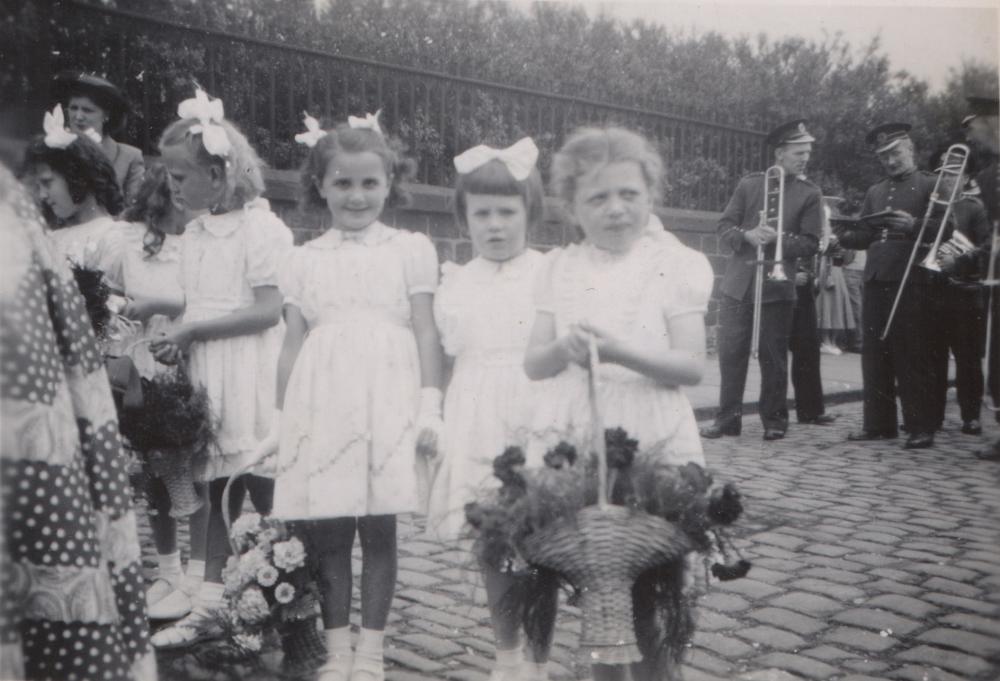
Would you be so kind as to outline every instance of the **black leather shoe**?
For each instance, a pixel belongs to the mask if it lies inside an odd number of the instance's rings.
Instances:
[[[970,435],[982,435],[982,427],[980,421],[977,419],[972,419],[963,422],[961,432]]]
[[[799,419],[799,424],[816,425],[830,425],[835,421],[838,415],[836,414],[821,414],[815,417],[803,419]]]
[[[909,436],[904,446],[907,449],[920,449],[932,447],[934,444],[934,435],[931,433],[927,433],[915,432]]]
[[[739,436],[741,432],[741,424],[735,424],[723,425],[716,422],[700,429],[700,436],[707,439],[716,439],[725,436]]]
[[[772,428],[765,428],[763,435],[763,440],[768,441],[778,440],[785,437],[785,431],[783,430]]]
[[[897,437],[897,433],[882,433],[864,430],[848,433],[847,440],[850,441],[869,441],[893,439]]]

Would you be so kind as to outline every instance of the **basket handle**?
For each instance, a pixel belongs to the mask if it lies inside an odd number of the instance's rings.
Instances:
[[[594,453],[597,457],[598,469],[598,506],[602,508],[608,506],[608,467],[606,445],[603,422],[598,402],[598,392],[597,388],[599,359],[596,337],[591,334],[588,342],[589,358],[588,387]]]
[[[238,548],[233,541],[231,536],[232,520],[229,511],[229,500],[231,488],[233,482],[251,470],[262,460],[266,458],[267,453],[263,453],[245,463],[242,467],[229,476],[223,491],[221,502],[221,510],[223,519],[227,533],[227,538],[234,555],[238,556],[239,552]]]

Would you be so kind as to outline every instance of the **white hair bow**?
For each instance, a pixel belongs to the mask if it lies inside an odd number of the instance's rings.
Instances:
[[[64,116],[61,104],[57,104],[54,108],[52,112],[45,112],[43,120],[43,129],[45,134],[44,142],[47,147],[54,149],[64,149],[77,139],[78,135],[65,129],[65,123]]]
[[[197,119],[200,123],[192,126],[188,131],[192,134],[201,133],[204,147],[212,155],[226,157],[232,147],[224,128],[220,125],[224,118],[223,102],[219,99],[212,99],[200,88],[196,88],[195,97],[182,101],[178,107],[178,114],[181,119]]]
[[[531,137],[525,137],[509,147],[502,149],[497,149],[484,145],[479,145],[464,152],[454,158],[454,164],[457,171],[461,174],[468,174],[494,159],[499,160],[504,164],[516,181],[523,181],[530,175],[538,159],[539,151]]]
[[[348,116],[347,122],[349,127],[353,129],[368,129],[372,130],[380,135],[384,135],[379,124],[378,118],[381,112],[381,108],[373,114],[367,113],[364,118],[352,116]]]
[[[304,123],[307,130],[302,133],[296,134],[294,138],[297,143],[303,144],[312,149],[319,140],[326,136],[327,132],[321,128],[317,119],[304,112]]]

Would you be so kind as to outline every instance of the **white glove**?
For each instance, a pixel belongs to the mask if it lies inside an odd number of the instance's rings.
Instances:
[[[443,392],[437,387],[422,387],[420,393],[420,400],[416,419],[417,437],[417,453],[432,459],[438,455],[438,441],[443,428],[442,415]]]
[[[280,409],[274,408],[272,416],[272,423],[268,435],[258,443],[251,456],[255,463],[251,470],[252,473],[266,477],[274,477],[277,471],[277,455],[279,444],[282,413]]]

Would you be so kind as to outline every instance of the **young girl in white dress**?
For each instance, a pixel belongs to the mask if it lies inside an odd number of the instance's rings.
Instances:
[[[435,315],[446,353],[454,358],[454,369],[445,399],[441,463],[432,487],[427,520],[427,535],[438,540],[454,542],[465,534],[464,505],[479,498],[484,488],[500,484],[493,475],[492,462],[507,446],[526,444],[526,430],[532,410],[533,388],[522,367],[534,315],[533,294],[534,278],[544,256],[526,246],[527,232],[543,220],[543,187],[535,165],[539,151],[532,140],[526,137],[508,149],[498,150],[480,145],[455,158],[457,178],[455,198],[456,219],[469,232],[477,257],[462,267],[446,262],[435,303]],[[504,608],[504,597],[513,583],[509,575],[490,566],[482,565],[496,644],[496,665],[491,681],[513,681],[523,679],[519,618]]]
[[[26,149],[22,172],[30,181],[35,198],[52,231],[48,232],[58,257],[70,259],[74,264],[93,269],[101,269],[100,241],[116,224],[115,216],[124,208],[123,196],[117,182],[114,169],[101,148],[87,137],[65,130],[61,106],[57,105],[53,111],[45,114],[44,125],[45,133],[32,140]]]
[[[527,450],[528,465],[539,465],[542,453],[561,440],[581,447],[591,435],[587,367],[589,340],[595,337],[599,355],[598,400],[605,428],[622,427],[646,449],[659,444],[665,461],[672,464],[705,463],[693,410],[681,387],[698,383],[702,375],[705,350],[704,317],[714,277],[705,255],[684,246],[650,215],[662,183],[662,160],[646,139],[628,130],[610,127],[580,129],[572,135],[554,157],[551,182],[555,194],[564,199],[584,234],[583,242],[550,252],[539,275],[536,296],[536,316],[524,365],[531,379],[550,379],[536,402],[533,433],[545,433]],[[622,678],[623,667],[594,665],[594,679]],[[656,670],[641,665],[652,662],[649,656],[634,671],[636,678],[649,679]],[[637,608],[637,632],[642,640],[642,610]]]
[[[277,263],[292,246],[292,233],[259,196],[264,189],[260,160],[243,134],[223,116],[222,103],[197,90],[196,97],[181,103],[178,112],[181,118],[167,127],[160,140],[160,151],[168,172],[175,206],[188,210],[209,212],[188,223],[181,241],[181,280],[185,298],[182,321],[150,345],[157,361],[176,362],[185,354],[192,383],[205,388],[219,423],[217,432],[218,448],[210,457],[202,478],[210,484],[205,576],[191,613],[171,626],[156,632],[151,641],[159,648],[179,647],[219,633],[213,611],[223,603],[222,569],[231,550],[220,504],[228,478],[243,468],[270,430],[277,358],[281,342],[281,295],[277,286]],[[236,516],[247,488],[260,512],[268,512],[273,480],[247,474],[233,486],[230,509]]]
[[[128,301],[121,314],[139,325],[137,333],[120,341],[121,348],[131,359],[142,378],[151,378],[169,368],[154,360],[147,341],[167,332],[180,322],[179,318],[169,316],[184,305],[184,294],[180,282],[181,236],[187,223],[204,212],[176,208],[173,204],[166,168],[160,162],[148,168],[135,192],[134,201],[122,215],[122,220],[103,237],[100,248],[105,281],[113,291],[126,297]],[[166,488],[161,478],[150,476],[146,492],[153,510],[148,519],[157,551],[158,574],[147,592],[147,609],[150,620],[169,620],[181,618],[191,610],[191,598],[197,592],[204,575],[205,535],[208,509],[207,501],[189,517],[191,543],[186,575],[182,569],[180,553],[177,543],[177,509],[172,509]]]
[[[295,521],[306,540],[308,556],[317,564],[328,659],[319,671],[319,681],[381,681],[384,677],[383,652],[384,631],[395,588],[397,565],[396,514],[418,511],[417,447],[434,449],[440,427],[442,358],[432,310],[438,275],[437,253],[426,235],[391,228],[378,220],[385,206],[403,199],[399,185],[412,173],[412,162],[402,157],[399,145],[385,137],[373,115],[324,132],[311,124],[314,134],[300,137],[312,147],[302,173],[306,204],[329,209],[332,229],[292,251],[280,270],[279,283],[285,298],[284,313],[287,330],[279,361],[277,403],[281,408],[274,516]],[[362,550],[360,635],[352,657],[349,620],[352,591],[352,546],[357,532]]]

